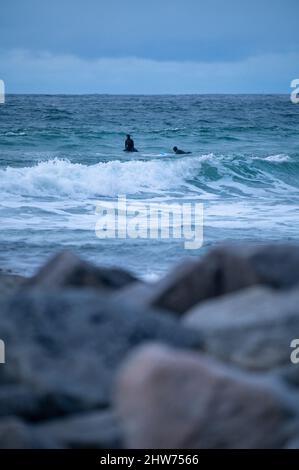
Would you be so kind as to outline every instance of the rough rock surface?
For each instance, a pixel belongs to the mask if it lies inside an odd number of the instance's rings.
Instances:
[[[299,283],[299,245],[287,245],[276,244],[272,245],[244,245],[222,246],[211,250],[204,256],[198,260],[185,262],[169,273],[165,278],[158,282],[150,295],[146,297],[146,302],[152,305],[179,313],[183,313],[199,302],[211,298],[216,297],[258,284],[263,284],[275,288],[289,288]]]
[[[7,414],[13,413],[34,420],[106,406],[110,401],[110,390],[115,371],[129,350],[145,341],[156,339],[180,347],[200,348],[200,335],[185,328],[172,316],[137,308],[123,302],[121,305],[105,299],[100,295],[88,290],[45,291],[33,289],[27,292],[21,292],[2,303],[0,315],[0,332],[6,346],[6,364],[0,368],[0,391],[0,413]]]
[[[41,449],[58,448],[57,443],[45,435],[40,435],[34,432],[32,426],[26,424],[19,419],[14,417],[9,417],[1,420],[0,423],[0,449]]]
[[[28,280],[27,286],[37,286],[42,288],[69,287],[86,287],[100,289],[119,289],[137,280],[134,276],[122,269],[114,268],[97,267],[89,263],[82,260],[71,252],[64,251],[55,256],[38,271],[37,274]]]
[[[96,267],[67,252],[57,255],[29,280],[0,270],[0,339],[5,341],[5,364],[0,364],[0,448],[105,448],[128,447],[227,448],[298,448],[299,380],[299,365],[291,362],[291,341],[299,337],[299,245],[219,246],[197,260],[185,263],[156,283],[144,283],[124,270]]]
[[[285,448],[288,449],[299,449],[299,439],[298,437],[288,442]]]
[[[0,272],[0,301],[3,296],[10,295],[12,294],[28,280],[25,277],[17,275]]]
[[[26,422],[16,417],[5,417],[0,420],[0,449],[74,449],[110,449],[122,447],[122,439],[118,423],[112,412],[108,411],[95,411],[47,421],[41,424],[31,423]]]
[[[121,424],[125,438],[125,443],[128,448],[173,448],[177,449],[214,448],[273,448],[285,446],[291,435],[298,432],[298,407],[296,410],[296,400],[275,384],[269,383],[251,374],[242,373],[199,354],[177,351],[158,345],[149,345],[141,348],[126,362],[119,374],[116,396],[116,408],[121,420]]]
[[[264,287],[254,287],[213,300],[203,302],[184,315],[184,324],[202,333],[205,351],[224,360],[233,362],[244,368],[255,369],[269,369],[286,365],[290,365],[291,343],[295,334],[299,334],[299,288],[277,291]]]
[[[119,448],[122,444],[121,435],[117,421],[113,414],[109,411],[96,411],[88,413],[57,420],[53,420],[45,424],[39,425],[34,427],[34,433],[40,436],[45,440],[56,442],[59,447],[64,448],[107,449]]]

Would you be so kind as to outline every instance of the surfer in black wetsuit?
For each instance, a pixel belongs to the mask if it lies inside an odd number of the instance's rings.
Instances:
[[[174,148],[173,146],[173,150],[176,155],[190,154],[193,153],[188,151],[188,152],[182,150],[175,146]]]
[[[135,149],[134,142],[130,135],[126,135],[125,147],[124,151],[129,152],[137,152],[137,149]]]

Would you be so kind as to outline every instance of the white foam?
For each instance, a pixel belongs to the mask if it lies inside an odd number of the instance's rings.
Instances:
[[[289,161],[291,160],[289,156],[284,154],[278,154],[276,155],[271,155],[265,158],[264,160],[273,162],[277,162],[277,163]]]
[[[121,194],[131,195],[145,193],[162,193],[169,190],[175,190],[186,185],[186,181],[197,173],[200,166],[200,156],[192,159],[183,159],[144,161],[135,160],[131,161],[115,161],[103,162],[93,165],[74,164],[67,160],[56,159],[38,163],[36,166],[19,168],[11,167],[0,170],[0,193],[4,194],[37,197],[47,197],[94,198],[104,196],[112,197]]]
[[[208,154],[199,156],[192,155],[157,158],[149,160],[115,160],[104,162],[100,162],[94,165],[75,164],[67,160],[56,159],[40,162],[34,166],[26,167],[9,167],[0,170],[0,195],[3,205],[8,200],[12,203],[19,203],[25,199],[26,203],[31,199],[39,208],[44,201],[60,201],[66,204],[68,199],[76,205],[75,201],[79,201],[80,206],[89,201],[106,197],[115,198],[120,195],[139,198],[149,197],[153,198],[194,196],[206,200],[227,196],[254,197],[268,197],[270,191],[280,196],[284,194],[298,194],[298,187],[293,186],[269,171],[255,168],[255,176],[247,176],[243,169],[253,161],[242,159],[237,160],[227,157]],[[273,155],[265,158],[276,163],[290,158],[285,155]]]

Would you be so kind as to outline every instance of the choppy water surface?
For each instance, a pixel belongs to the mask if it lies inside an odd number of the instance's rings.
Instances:
[[[299,219],[299,151],[298,147],[299,107],[291,103],[288,96],[124,96],[8,96],[6,104],[0,106],[0,267],[23,273],[30,273],[50,254],[62,248],[70,248],[99,264],[123,266],[147,277],[158,275],[183,257],[198,255],[209,245],[227,240],[240,241],[293,240],[298,237]],[[119,194],[137,202],[202,202],[204,206],[204,249],[198,252],[185,251],[182,240],[120,239],[99,240],[95,235],[96,214],[95,207],[98,200],[110,202],[116,200]],[[132,133],[139,153],[129,155],[122,152],[124,137],[127,132]],[[171,150],[174,145],[192,151],[192,155],[174,156]]]

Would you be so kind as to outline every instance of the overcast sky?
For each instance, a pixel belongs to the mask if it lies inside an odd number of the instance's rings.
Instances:
[[[50,93],[289,93],[291,80],[299,77],[299,0],[1,0],[0,11],[0,78],[5,80],[7,92]]]

